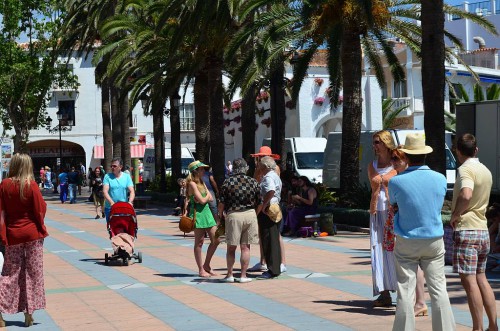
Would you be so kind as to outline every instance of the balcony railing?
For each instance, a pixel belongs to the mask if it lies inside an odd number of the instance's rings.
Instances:
[[[408,116],[412,114],[413,112],[411,100],[411,98],[407,97],[403,97],[405,98],[392,98],[391,110],[394,111],[401,108],[406,106],[406,108],[397,116]]]
[[[483,1],[471,3],[467,3],[465,2],[461,5],[454,6],[462,9],[467,12],[474,13],[481,16],[486,16],[495,15],[500,13],[500,0],[490,0],[486,1]],[[457,20],[462,19],[458,16],[454,15],[450,15],[447,20]]]

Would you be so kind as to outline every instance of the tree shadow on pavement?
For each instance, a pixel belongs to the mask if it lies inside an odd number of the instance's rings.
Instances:
[[[340,311],[352,313],[381,316],[390,316],[395,314],[395,306],[391,307],[380,307],[374,308],[372,301],[368,300],[352,300],[346,301],[324,300],[319,301],[312,301],[315,303],[337,305],[341,307],[335,308],[331,311]]]

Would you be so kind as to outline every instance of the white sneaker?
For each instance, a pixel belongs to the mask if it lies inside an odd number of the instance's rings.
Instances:
[[[221,279],[220,278],[220,282],[227,283],[233,283],[235,282],[235,278],[232,276],[228,277],[225,278]]]
[[[281,273],[283,273],[287,272],[287,270],[286,266],[282,263],[281,262],[280,269]]]
[[[263,271],[268,271],[267,265],[266,264],[262,264],[259,262],[252,267],[248,269],[248,271],[253,272]]]

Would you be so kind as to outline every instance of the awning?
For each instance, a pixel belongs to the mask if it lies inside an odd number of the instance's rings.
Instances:
[[[144,153],[146,148],[153,148],[154,146],[155,145],[137,144],[132,144],[130,145],[131,153],[131,158],[142,158],[144,157]],[[95,145],[93,149],[93,155],[94,159],[104,159],[104,146],[102,145]]]

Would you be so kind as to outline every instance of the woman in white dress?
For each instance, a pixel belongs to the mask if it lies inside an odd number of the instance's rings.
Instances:
[[[383,130],[376,132],[373,136],[373,147],[376,158],[368,167],[368,175],[372,191],[370,207],[370,240],[371,256],[373,291],[374,296],[380,295],[373,303],[373,307],[387,307],[392,306],[392,300],[390,292],[397,290],[397,279],[395,269],[393,252],[391,248],[384,246],[384,238],[385,226],[390,215],[389,208],[388,181],[398,172],[392,167],[391,160],[391,151],[396,147],[394,141],[390,132]]]

